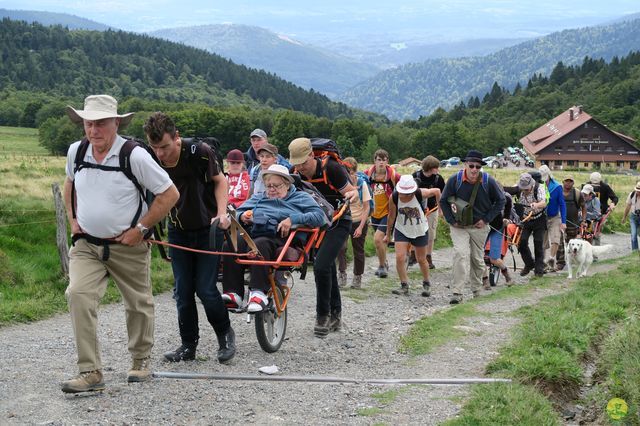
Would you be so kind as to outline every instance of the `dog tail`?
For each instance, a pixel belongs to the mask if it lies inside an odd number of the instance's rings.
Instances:
[[[598,255],[599,255],[608,251],[613,247],[611,244],[605,244],[607,245],[597,246],[592,246],[592,250],[593,254]]]

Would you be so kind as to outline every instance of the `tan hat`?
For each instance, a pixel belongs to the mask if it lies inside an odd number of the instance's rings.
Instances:
[[[546,165],[542,165],[538,170],[540,172],[542,181],[546,182],[552,176],[550,168]]]
[[[566,177],[562,180],[565,181],[570,181],[575,182],[575,181],[572,175],[570,175]]]
[[[590,194],[594,193],[594,189],[592,185],[590,184],[585,184],[582,189],[581,192],[585,194]]]
[[[257,150],[257,154],[260,154],[261,151],[266,151],[275,156],[278,154],[278,148],[272,144],[266,143],[261,148]]]
[[[77,110],[68,105],[66,109],[67,114],[73,123],[82,125],[84,120],[88,120],[92,121],[110,118],[120,118],[119,128],[123,128],[127,126],[133,117],[134,113],[120,114],[117,113],[117,100],[109,95],[92,95],[85,98],[84,106],[84,110]]]
[[[275,175],[283,177],[291,183],[294,183],[294,178],[290,175],[288,170],[284,165],[275,164],[270,166],[267,170],[262,171],[261,174],[263,178],[268,175]]]
[[[312,147],[310,139],[306,138],[297,138],[290,143],[288,148],[290,156],[289,161],[294,166],[305,162],[307,158],[312,152]]]
[[[635,186],[635,190],[638,191],[640,191],[640,181],[638,181]]]

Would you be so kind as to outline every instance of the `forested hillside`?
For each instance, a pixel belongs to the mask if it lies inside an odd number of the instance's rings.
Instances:
[[[614,55],[623,56],[640,46],[640,19],[610,25],[563,31],[501,50],[493,54],[481,57],[430,60],[420,64],[413,64],[386,71],[360,84],[339,98],[348,104],[363,109],[379,112],[395,119],[424,117],[439,107],[448,108],[472,96],[480,96],[491,90],[492,84],[497,81],[500,86],[513,89],[518,82],[526,82],[533,74],[540,73],[547,76],[558,61],[563,61],[565,65],[580,64],[585,56],[610,60]]]
[[[17,21],[25,21],[29,23],[37,22],[43,25],[59,25],[73,29],[80,29],[104,31],[110,28],[109,26],[84,18],[69,14],[40,11],[26,10],[10,10],[0,8],[0,19],[5,18]]]
[[[89,93],[109,93],[119,98],[134,96],[149,99],[205,103],[210,105],[263,104],[277,108],[288,108],[321,116],[332,117],[350,112],[345,105],[331,102],[325,95],[305,90],[268,73],[247,68],[205,51],[147,36],[119,31],[70,31],[59,26],[49,27],[4,19],[0,22],[0,87],[28,91],[52,92],[62,96],[81,99]]]
[[[230,59],[237,63],[258,69],[264,69],[305,88],[311,88],[326,95],[335,96],[378,72],[378,68],[372,65],[354,60],[277,34],[263,28],[244,25],[221,24],[164,29],[148,33],[153,36],[203,49]]]

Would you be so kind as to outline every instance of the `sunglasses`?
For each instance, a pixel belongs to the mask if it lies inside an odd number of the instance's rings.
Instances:
[[[482,167],[482,165],[476,164],[467,164],[467,168],[468,167],[471,169],[481,169]]]

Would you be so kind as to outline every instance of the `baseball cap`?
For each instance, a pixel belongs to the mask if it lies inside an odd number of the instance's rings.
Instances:
[[[278,154],[278,148],[271,144],[267,143],[264,145],[259,149],[258,148],[257,154],[260,154],[261,151],[266,151],[275,156]]]
[[[562,180],[565,181],[569,181],[569,180],[573,182],[575,182],[575,181],[572,175],[567,176],[565,179]]]
[[[267,138],[267,135],[265,131],[261,129],[257,128],[251,132],[250,137],[254,137]]]
[[[590,176],[590,182],[593,184],[598,184],[601,182],[602,178],[600,173],[598,172],[592,172]]]
[[[592,185],[590,184],[585,184],[581,191],[582,193],[586,194],[590,194],[594,192],[594,189]]]
[[[292,165],[296,165],[304,163],[312,152],[312,147],[310,139],[306,138],[297,138],[290,143],[288,147],[290,156],[289,161]]]
[[[226,160],[229,162],[243,162],[244,160],[244,155],[241,151],[237,149],[230,150],[227,154]]]

